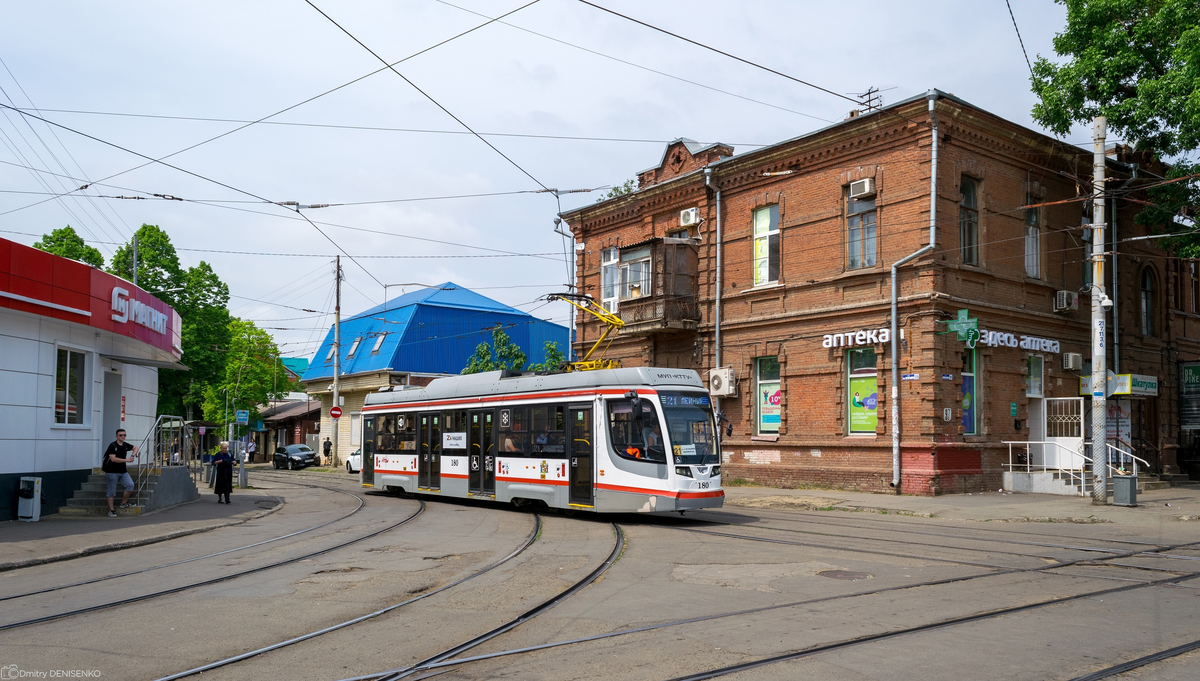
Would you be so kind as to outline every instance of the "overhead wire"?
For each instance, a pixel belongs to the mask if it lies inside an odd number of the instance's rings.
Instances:
[[[1032,67],[1027,53],[1012,9],[1010,0],[1005,0],[1019,43],[1032,78],[1033,74]]]

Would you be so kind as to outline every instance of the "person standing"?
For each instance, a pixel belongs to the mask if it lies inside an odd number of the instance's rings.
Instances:
[[[253,437],[249,440],[246,451],[247,452],[246,461],[249,463],[253,463],[257,448],[255,440],[254,441]]]
[[[126,430],[118,429],[115,434],[116,440],[107,447],[101,466],[106,478],[106,497],[109,517],[117,517],[114,505],[116,487],[119,481],[124,488],[124,492],[120,508],[128,508],[134,505],[128,502],[134,487],[134,483],[127,469],[127,464],[136,460],[136,456],[139,450],[136,446],[126,442]]]
[[[331,440],[328,436],[323,443],[323,453],[327,464],[332,461],[331,457],[332,451],[332,444]]]
[[[229,443],[222,441],[218,452],[213,457],[213,466],[215,470],[214,490],[218,498],[218,503],[231,503],[230,496],[232,489],[233,457],[229,451]]]

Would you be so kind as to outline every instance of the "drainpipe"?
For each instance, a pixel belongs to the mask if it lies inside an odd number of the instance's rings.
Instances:
[[[898,267],[933,250],[936,243],[937,209],[938,133],[938,123],[935,107],[937,96],[936,90],[927,91],[928,110],[932,126],[929,241],[928,245],[893,263],[891,267],[891,316],[890,331],[891,353],[891,402],[893,479],[891,485],[898,495],[901,491],[901,457],[900,453],[901,427],[899,409],[899,361],[898,294],[897,271]]]
[[[723,288],[722,275],[723,250],[722,235],[721,192],[719,187],[715,187],[716,217],[715,237],[716,255],[714,319],[714,358],[715,368],[720,368],[722,364],[721,337],[721,304]],[[712,180],[712,169],[706,166],[704,173],[706,187],[713,187]],[[720,399],[713,397],[713,408],[716,413],[720,413]]]

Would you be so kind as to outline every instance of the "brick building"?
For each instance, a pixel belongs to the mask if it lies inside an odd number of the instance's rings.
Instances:
[[[1090,372],[1090,232],[1092,153],[1000,118],[953,96],[936,90],[740,156],[727,144],[669,143],[658,165],[640,173],[637,191],[562,214],[579,243],[578,284],[627,323],[607,354],[625,364],[691,368],[709,377],[730,378],[735,391],[718,401],[735,430],[724,442],[726,476],[788,486],[811,483],[887,491],[895,481],[891,393],[899,386],[899,488],[905,493],[928,494],[997,489],[1010,454],[1005,441],[1038,441],[1087,433],[1079,377]],[[1109,368],[1132,377],[1120,382],[1130,394],[1110,400],[1110,431],[1160,472],[1177,473],[1177,449],[1200,424],[1200,396],[1179,395],[1180,377],[1200,355],[1200,284],[1195,265],[1168,258],[1152,239],[1124,241],[1147,233],[1133,218],[1142,206],[1127,192],[1163,173],[1161,167],[1118,147],[1107,158],[1114,208],[1118,257],[1105,265],[1111,298]],[[937,229],[932,249],[897,267],[898,383],[892,378],[891,266],[930,243],[931,221]],[[949,329],[964,309],[982,333],[973,349]],[[576,350],[589,347],[601,330],[595,320],[579,316]],[[934,122],[938,135],[936,202],[930,202]]]

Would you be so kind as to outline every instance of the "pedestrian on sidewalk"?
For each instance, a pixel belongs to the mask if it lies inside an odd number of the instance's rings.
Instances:
[[[214,490],[218,498],[218,503],[231,503],[230,496],[232,489],[233,458],[229,451],[229,442],[222,441],[218,452],[213,456],[213,465],[216,471],[214,485]]]
[[[253,464],[255,455],[257,451],[256,443],[254,439],[250,439],[246,451],[246,461]]]
[[[332,443],[328,436],[323,443],[323,452],[325,459],[326,466],[331,463]]]
[[[137,446],[130,444],[126,441],[126,430],[118,429],[115,434],[116,440],[108,445],[103,459],[101,468],[105,474],[106,484],[106,497],[109,517],[116,517],[117,513],[114,507],[114,500],[118,481],[125,488],[120,508],[128,508],[134,505],[129,503],[129,499],[134,488],[134,483],[127,469],[127,464],[136,460],[136,456],[139,450]]]

